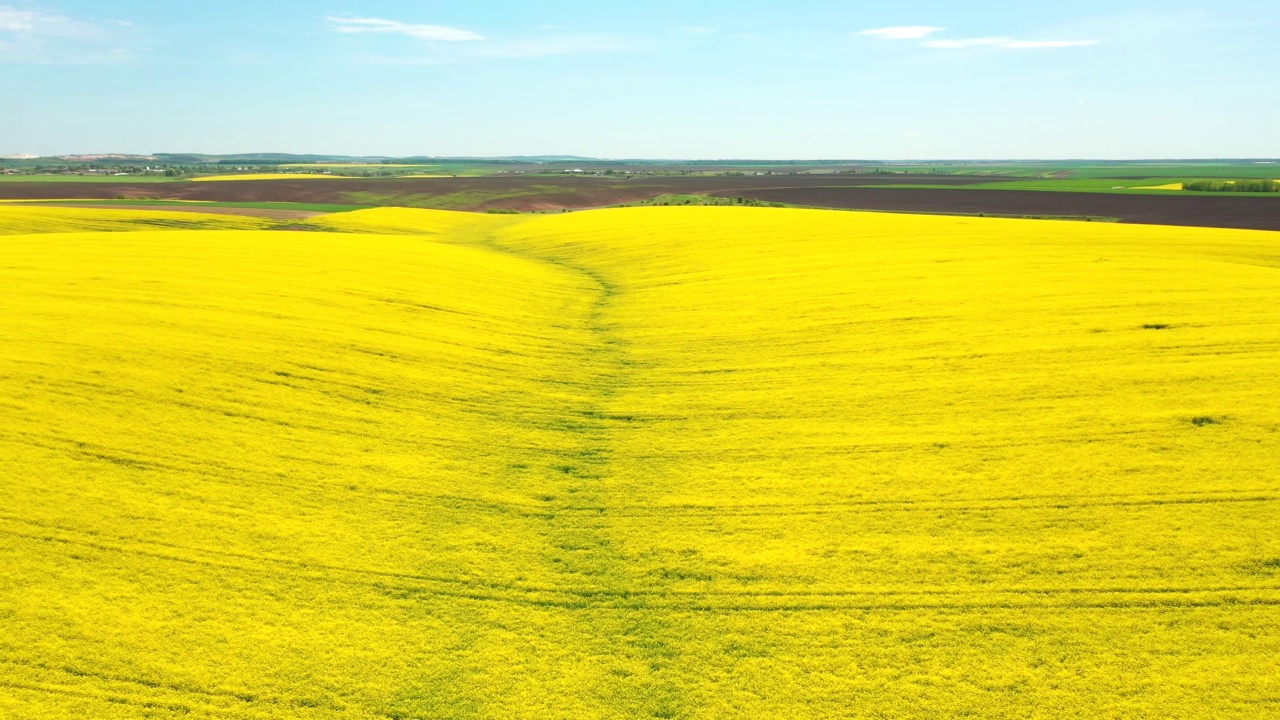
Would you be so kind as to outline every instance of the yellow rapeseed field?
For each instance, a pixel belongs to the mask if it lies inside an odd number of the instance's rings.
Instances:
[[[271,221],[261,218],[200,213],[163,211],[63,208],[0,204],[0,236],[13,235],[82,232],[125,232],[145,230],[265,229],[273,225]]]
[[[511,217],[386,208],[314,218],[315,232],[265,232],[228,216],[204,218],[206,230],[117,232],[123,211],[1,210],[0,267],[0,711],[2,718],[944,718],[1266,718],[1280,712],[1280,233],[748,208],[670,207]]]

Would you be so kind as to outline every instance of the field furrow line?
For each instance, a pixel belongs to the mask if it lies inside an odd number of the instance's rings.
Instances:
[[[638,593],[657,598],[661,591],[637,581],[604,516],[598,525],[562,521],[559,509],[585,503],[607,507],[619,501],[609,489],[610,464],[614,450],[614,434],[623,430],[613,419],[623,414],[612,406],[615,397],[629,382],[635,369],[626,356],[626,340],[606,317],[623,289],[599,271],[545,251],[536,252],[506,244],[497,232],[488,232],[479,242],[500,252],[558,268],[582,279],[594,297],[586,317],[579,320],[588,340],[577,354],[577,366],[570,369],[571,377],[584,376],[582,397],[575,405],[562,408],[562,437],[574,453],[551,470],[561,486],[546,515],[539,518],[550,546],[558,554],[548,563],[555,574],[564,576],[564,583],[581,583],[583,575],[600,589],[573,589],[566,594],[583,599],[585,609],[600,606],[602,597],[622,608]],[[680,633],[666,614],[651,611],[642,621],[610,613],[593,613],[585,627],[590,644],[609,667],[594,694],[611,714],[627,717],[679,717],[685,713],[683,693],[673,678],[678,672]]]

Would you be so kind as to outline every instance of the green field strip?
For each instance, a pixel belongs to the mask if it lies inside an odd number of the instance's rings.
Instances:
[[[183,182],[183,178],[148,175],[137,175],[117,176],[113,175],[95,176],[67,175],[24,175],[16,174],[10,175],[0,174],[0,182],[61,183],[163,183]]]

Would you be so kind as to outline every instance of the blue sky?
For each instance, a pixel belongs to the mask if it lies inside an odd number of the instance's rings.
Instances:
[[[278,152],[407,155],[571,154],[621,158],[1111,158],[1280,156],[1280,3],[1274,0],[1017,2],[764,0],[601,2],[597,0],[384,0],[161,2],[150,0],[0,0],[0,154],[95,152]]]

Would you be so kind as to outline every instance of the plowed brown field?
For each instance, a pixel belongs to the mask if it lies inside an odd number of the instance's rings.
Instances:
[[[1116,218],[1127,223],[1271,230],[1280,230],[1280,200],[1264,197],[1124,194],[1003,190],[968,190],[848,187],[775,188],[718,193],[714,195],[738,195],[765,201],[828,208],[954,214],[981,214],[1007,216],[1100,217]]]
[[[242,181],[210,183],[0,183],[0,199],[160,199],[232,202],[283,202],[429,208],[470,211],[501,209],[526,212],[586,209],[637,202],[663,195],[715,195],[814,207],[898,212],[1008,216],[1091,217],[1113,218],[1129,223],[1280,230],[1280,201],[1272,197],[1203,196],[1175,193],[1164,195],[964,189],[967,185],[991,182],[990,176],[865,175],[774,175],[768,176],[631,178],[547,176],[330,180],[322,183],[303,180]],[[923,184],[958,186],[954,189],[866,187],[873,185],[914,185]]]
[[[0,184],[0,199],[163,199],[232,202],[292,202],[322,204],[367,204],[415,207],[441,207],[459,210],[481,210],[497,208],[525,210],[598,207],[637,201],[665,194],[689,194],[776,188],[816,188],[826,186],[856,186],[926,182],[953,185],[964,185],[989,182],[991,178],[875,175],[776,176],[635,178],[627,180],[603,177],[566,177],[548,176],[331,180],[321,183],[304,180],[253,180],[211,183],[12,183]]]

